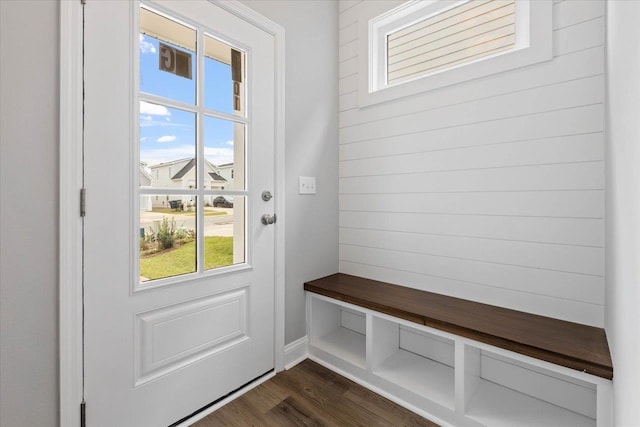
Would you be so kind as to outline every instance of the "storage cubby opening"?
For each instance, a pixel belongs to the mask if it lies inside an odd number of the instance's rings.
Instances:
[[[312,345],[363,369],[366,367],[366,317],[364,313],[354,310],[326,301],[313,297],[311,305],[311,334],[310,341]]]
[[[402,325],[398,323],[374,316],[372,325],[372,370],[374,374],[396,385],[430,400],[452,410],[454,409],[454,341],[420,330]]]
[[[499,426],[544,426],[555,425],[583,427],[588,426],[596,426],[596,385],[530,364],[483,350],[465,352],[465,358],[477,358],[476,363],[479,368],[477,376],[467,375],[466,385],[473,388],[473,393],[466,407],[466,415],[486,425]],[[473,365],[474,360],[467,360],[467,365]]]

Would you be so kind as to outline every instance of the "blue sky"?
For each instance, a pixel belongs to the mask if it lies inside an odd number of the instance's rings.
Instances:
[[[196,114],[177,109],[149,103],[142,101],[140,107],[140,160],[150,165],[195,156],[196,145]],[[195,103],[196,78],[195,55],[192,51],[192,79],[181,77],[158,69],[158,40],[152,37],[140,34],[140,91],[192,104]],[[204,78],[205,86],[205,107],[232,114],[232,86],[230,66],[206,57]],[[220,164],[233,162],[233,122],[207,117],[205,121],[204,141],[206,158],[215,164]]]

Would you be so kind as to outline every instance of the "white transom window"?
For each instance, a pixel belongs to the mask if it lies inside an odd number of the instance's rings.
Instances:
[[[362,79],[359,99],[361,106],[382,102],[529,65],[552,58],[552,2],[541,0],[417,0],[407,2],[398,7],[381,13],[372,6],[369,20],[360,22],[360,35],[369,41],[361,51],[360,69],[369,79]]]

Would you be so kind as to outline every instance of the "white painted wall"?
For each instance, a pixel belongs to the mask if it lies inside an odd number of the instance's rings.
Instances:
[[[0,1],[0,293],[0,426],[56,426],[58,418],[58,180],[58,65],[59,5],[52,1]]]
[[[640,119],[640,33],[638,25],[640,18],[640,2],[620,1],[609,1],[607,11],[607,199],[606,213],[607,223],[607,243],[606,270],[607,274],[606,311],[606,328],[614,364],[614,408],[615,426],[630,427],[640,425],[640,368],[638,364],[640,360],[640,272],[638,268],[640,252]]]
[[[380,2],[340,1],[339,38],[340,147],[339,151],[340,271],[347,273],[600,327],[604,321],[604,2],[567,0],[553,3],[553,60],[386,103],[358,108],[358,81],[367,77],[358,73],[359,52],[366,40],[359,40],[358,20],[367,15],[370,7],[380,8]],[[390,0],[388,9],[401,2]]]
[[[286,48],[286,97],[285,158],[286,262],[285,283],[286,289],[285,342],[290,343],[306,334],[303,282],[338,272],[337,250],[338,242],[338,209],[337,192],[338,182],[337,126],[338,122],[337,75],[338,70],[336,53],[337,43],[337,1],[312,1],[242,0],[247,5],[285,28]],[[317,195],[303,195],[298,194],[298,176],[317,176]]]

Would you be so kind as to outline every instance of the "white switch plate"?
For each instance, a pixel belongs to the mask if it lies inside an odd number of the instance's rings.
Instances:
[[[309,177],[299,176],[299,194],[316,194],[316,177]]]

